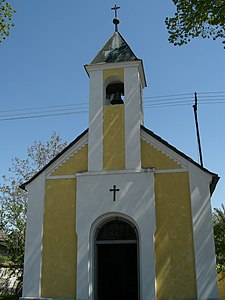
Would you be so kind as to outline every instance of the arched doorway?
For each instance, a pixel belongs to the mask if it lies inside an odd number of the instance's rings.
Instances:
[[[95,269],[96,282],[95,287],[96,287],[95,298],[97,300],[122,300],[126,299],[133,300],[138,300],[139,291],[138,286],[138,272],[139,268],[138,259],[138,237],[136,228],[130,223],[123,219],[115,218],[103,223],[97,230],[95,242],[96,244]]]

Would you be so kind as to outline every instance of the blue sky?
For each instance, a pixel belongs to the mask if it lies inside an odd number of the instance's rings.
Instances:
[[[92,60],[114,31],[113,14],[110,8],[116,5],[114,1],[98,0],[94,1],[56,0],[16,0],[10,1],[17,12],[14,17],[15,26],[11,32],[11,36],[0,45],[1,60],[0,69],[0,128],[1,136],[0,159],[0,175],[6,174],[13,157],[26,158],[26,148],[36,140],[46,141],[54,130],[69,142],[88,127],[88,116],[87,109],[89,90],[89,82],[83,66]],[[145,111],[145,126],[195,160],[199,162],[193,114],[194,92],[198,93],[199,104],[198,113],[203,152],[204,166],[213,172],[218,173],[221,178],[212,199],[212,206],[217,207],[225,202],[225,118],[225,51],[220,42],[198,39],[193,40],[186,46],[176,47],[168,43],[168,35],[164,22],[165,18],[172,15],[175,10],[171,0],[165,1],[147,0],[135,1],[121,0],[116,3],[122,8],[118,11],[121,22],[118,29],[136,55],[143,60],[148,86],[144,91]],[[49,111],[45,114],[59,113],[52,110],[69,108],[66,112],[74,112],[76,107],[76,114],[37,118],[10,120],[2,120],[8,118],[26,116],[25,113],[36,112],[32,115],[41,115],[40,111]],[[12,116],[19,113],[24,115]]]

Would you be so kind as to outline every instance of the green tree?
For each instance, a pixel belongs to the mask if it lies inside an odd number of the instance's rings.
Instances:
[[[24,247],[25,241],[25,231],[27,207],[27,193],[23,190],[21,190],[20,185],[28,180],[40,170],[53,158],[64,149],[67,144],[66,142],[62,142],[60,136],[54,132],[46,143],[42,143],[41,141],[35,141],[33,145],[27,148],[27,159],[21,159],[17,157],[12,160],[12,165],[9,169],[9,173],[11,176],[4,175],[2,182],[0,185],[0,230],[4,232],[7,235],[6,244],[9,254],[8,259],[13,265],[15,265],[23,270]]]
[[[5,1],[6,0],[0,0],[0,44],[8,35],[9,37],[11,27],[15,26],[14,25],[14,23],[12,23],[12,17],[15,12],[12,7],[10,3]]]
[[[225,0],[172,0],[176,6],[176,11],[174,16],[170,18],[166,18],[165,22],[168,30],[169,36],[169,42],[175,45],[180,45],[187,44],[193,38],[200,36],[203,38],[211,38],[214,40],[221,38],[224,45],[225,43]]]
[[[222,271],[220,270],[225,269],[225,206],[222,204],[221,208],[214,208],[213,218],[214,228],[214,232],[215,244],[217,263],[217,267],[218,271]]]

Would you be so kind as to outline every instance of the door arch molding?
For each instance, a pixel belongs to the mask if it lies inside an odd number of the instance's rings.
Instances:
[[[101,219],[101,221],[96,224],[94,232],[94,255],[93,259],[94,295],[95,300],[110,299],[111,295],[113,299],[121,297],[121,299],[128,299],[139,300],[139,272],[140,268],[139,245],[139,235],[137,227],[132,221],[121,215],[114,215]]]

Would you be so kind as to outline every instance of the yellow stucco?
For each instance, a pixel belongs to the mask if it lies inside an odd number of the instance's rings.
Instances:
[[[52,176],[65,175],[74,175],[78,172],[82,172],[87,171],[88,167],[88,159],[87,161],[88,153],[88,146],[86,145],[83,147],[73,155],[67,160],[58,168],[51,174]]]
[[[124,82],[124,69],[122,68],[111,68],[113,69],[108,69],[103,71],[103,77],[104,81],[111,77],[115,76],[120,78],[121,81]]]
[[[67,178],[63,179],[50,179],[46,181],[45,203],[44,216],[43,241],[43,249],[41,287],[41,296],[44,297],[67,298],[75,298],[76,292],[76,263],[77,253],[76,218],[76,179]],[[77,152],[66,161],[51,175],[74,175],[78,172],[87,171],[87,165],[88,157],[86,145]]]
[[[218,275],[218,280],[219,296],[220,300],[225,300],[225,271],[221,272]]]
[[[44,219],[43,248],[41,295],[42,297],[69,298],[75,298],[76,292],[76,262],[77,240],[75,228],[76,204],[75,206],[76,184],[76,179],[62,179],[58,180],[47,180],[46,185],[46,193]]]
[[[122,104],[120,105],[108,105],[104,107],[103,128],[103,168],[106,170],[118,170],[125,169],[125,145],[124,122],[124,105]]]
[[[141,163],[143,168],[152,167],[163,170],[168,169],[178,169],[182,166],[169,157],[165,155],[165,154],[158,150],[150,144],[143,140],[141,140],[141,158],[142,162]]]
[[[163,174],[155,174],[155,194],[156,216],[155,250],[156,264],[156,280],[157,300],[168,299],[196,299],[196,289],[195,266],[192,227],[192,220],[190,203],[189,182],[188,173],[165,173]]]

